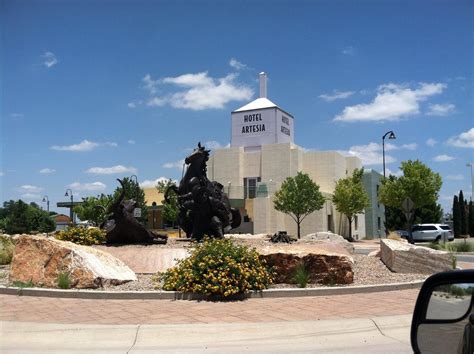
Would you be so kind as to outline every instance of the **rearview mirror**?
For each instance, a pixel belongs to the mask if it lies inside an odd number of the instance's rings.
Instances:
[[[474,282],[474,270],[464,270],[439,273],[428,278],[423,285],[418,296],[412,321],[411,336],[412,347],[415,353],[444,353],[448,354],[467,353],[472,354],[474,349],[474,323],[473,304]]]

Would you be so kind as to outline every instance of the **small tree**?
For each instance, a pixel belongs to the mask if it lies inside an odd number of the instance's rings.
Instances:
[[[400,177],[395,177],[382,180],[382,185],[379,191],[379,201],[386,206],[399,209],[402,209],[402,204],[405,199],[409,197],[413,201],[415,209],[415,213],[421,213],[417,209],[430,205],[436,205],[438,198],[438,194],[442,184],[442,180],[439,174],[434,172],[427,166],[418,160],[409,160],[401,163],[400,168],[404,174]]]
[[[298,172],[296,176],[286,178],[281,187],[275,194],[274,199],[274,208],[277,210],[289,215],[297,223],[297,234],[298,240],[301,236],[300,231],[301,224],[305,217],[313,212],[322,208],[324,204],[325,199],[319,190],[319,186],[310,179],[309,175],[299,172]]]
[[[362,182],[363,168],[361,169],[355,169],[352,176],[340,179],[336,183],[334,194],[332,199],[335,206],[338,211],[346,216],[349,222],[349,241],[353,242],[352,233],[352,223],[356,215],[362,213],[366,207],[370,205],[369,199],[364,189]]]
[[[469,204],[469,215],[468,220],[469,230],[469,234],[471,238],[474,237],[474,204],[472,200],[471,200]]]
[[[453,198],[453,211],[452,209],[453,217],[453,232],[455,237],[459,237],[461,234],[461,228],[462,230],[461,223],[461,211],[458,197],[456,194]]]
[[[102,195],[95,197],[89,197],[83,198],[82,203],[74,208],[74,211],[80,219],[84,221],[87,220],[91,222],[95,226],[100,226],[102,222],[106,221],[107,217],[107,208],[113,199],[111,195],[100,194]]]
[[[459,199],[460,217],[460,221],[461,225],[460,234],[464,236],[468,234],[468,222],[467,217],[468,217],[467,213],[467,209],[466,200],[464,199],[463,192],[464,191],[460,190],[459,195]]]
[[[169,197],[169,202],[162,201],[163,205],[163,215],[164,219],[173,223],[177,221],[179,213],[178,202],[176,193],[170,191],[168,195]],[[169,187],[176,186],[176,182],[170,179],[166,180],[162,180],[158,181],[156,188],[160,193],[166,193]]]

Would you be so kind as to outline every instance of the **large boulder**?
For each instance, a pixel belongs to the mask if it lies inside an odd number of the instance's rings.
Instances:
[[[114,285],[130,281],[137,280],[136,274],[121,261],[109,254],[91,247],[78,245],[73,243],[40,236],[22,235],[14,238],[15,248],[10,271],[10,281],[31,282],[36,286],[57,287],[59,274],[68,274],[71,281],[70,286],[76,288],[96,288],[101,286],[105,283]]]
[[[435,250],[430,248],[419,246],[396,240],[386,239],[381,239],[380,245],[381,249],[381,260],[391,271],[399,273],[414,273],[431,274],[452,269],[452,255],[448,252]]]
[[[340,245],[327,242],[318,244],[306,244],[302,243],[292,244],[279,244],[257,247],[256,250],[267,263],[267,265],[272,266],[276,272],[275,283],[294,283],[293,279],[298,265],[304,264],[309,274],[309,283],[332,284],[349,284],[353,282],[353,260],[348,251]]]
[[[343,247],[350,253],[354,253],[354,248],[353,244],[348,241],[343,237],[337,234],[327,231],[329,232],[319,232],[313,233],[306,235],[301,238],[300,242],[308,242],[312,243],[315,242],[317,243],[321,241],[334,243],[339,245]]]

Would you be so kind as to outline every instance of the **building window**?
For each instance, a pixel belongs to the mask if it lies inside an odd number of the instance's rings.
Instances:
[[[358,216],[356,216],[358,215],[354,216],[354,230],[357,231],[358,229]]]
[[[261,181],[261,177],[250,177],[248,178],[244,178],[244,199],[252,199],[256,197],[257,187],[257,183]]]

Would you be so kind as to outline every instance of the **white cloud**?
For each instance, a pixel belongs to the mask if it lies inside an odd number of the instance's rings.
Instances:
[[[414,115],[419,113],[420,103],[425,100],[434,95],[439,94],[446,88],[446,85],[441,83],[420,83],[416,89],[412,89],[404,85],[390,83],[389,84],[378,86],[377,95],[371,103],[354,105],[345,107],[342,113],[335,117],[334,121],[352,122],[363,121],[394,121],[404,117]]]
[[[43,60],[43,65],[48,68],[50,68],[57,64],[58,63],[58,59],[56,57],[54,53],[48,51],[41,55],[41,57],[44,61]]]
[[[135,140],[129,139],[131,140],[126,141],[129,142],[127,143],[132,145],[136,143]]]
[[[403,171],[399,169],[398,170],[394,172],[389,169],[390,168],[386,168],[386,175],[388,176],[392,175],[396,177],[401,177],[403,175]],[[383,175],[383,171],[379,171],[381,172],[379,173]]]
[[[164,166],[161,167],[166,168],[175,168],[181,170],[183,168],[184,160],[184,159],[173,162],[168,162],[162,165]]]
[[[374,142],[372,142],[366,145],[358,145],[350,147],[348,151],[339,151],[343,154],[347,156],[355,156],[361,159],[363,165],[375,165],[383,163],[383,152],[382,145]],[[385,151],[404,150],[413,150],[417,148],[417,144],[415,143],[398,146],[394,144],[388,143],[385,146]],[[394,157],[385,153],[385,160],[386,164],[391,163],[397,161]]]
[[[0,177],[4,176],[6,174],[4,172],[0,171]]]
[[[438,162],[444,162],[451,161],[457,158],[444,154],[441,155],[438,155],[433,158],[433,161]]]
[[[32,193],[36,194],[41,192],[43,189],[44,188],[32,185],[23,185],[19,187],[19,191],[22,193]]]
[[[213,109],[219,109],[224,108],[227,103],[234,101],[249,100],[253,94],[253,90],[249,87],[245,85],[240,85],[236,83],[237,74],[230,74],[221,78],[211,78],[206,71],[195,74],[186,74],[175,77],[167,77],[160,80],[153,80],[149,76],[148,81],[153,82],[154,92],[156,92],[156,86],[159,83],[173,85],[179,91],[162,96],[151,97],[146,104],[149,106],[160,106],[169,105],[175,108],[196,110]],[[151,89],[149,93],[154,94]]]
[[[55,172],[57,170],[49,168],[48,168],[44,168],[40,170],[39,173],[44,174],[50,174]]]
[[[92,151],[93,150],[98,147],[102,145],[102,146],[117,147],[117,143],[111,142],[99,143],[86,140],[83,140],[83,141],[77,144],[68,145],[62,146],[55,145],[50,147],[50,149],[58,151],[82,152]]]
[[[130,108],[136,108],[136,104],[134,102],[130,102],[126,105]]]
[[[347,55],[354,55],[354,48],[351,46],[347,46],[342,49],[342,54]]]
[[[426,140],[426,145],[432,147],[436,145],[437,141],[435,139],[431,138],[430,138]]]
[[[354,94],[354,93],[355,92],[351,91],[340,92],[336,90],[331,94],[322,94],[318,96],[320,98],[326,101],[330,102],[335,100],[348,98]]]
[[[101,182],[83,183],[78,182],[74,182],[74,183],[68,185],[67,187],[73,190],[78,191],[99,191],[107,189],[105,184]]]
[[[230,62],[229,60],[229,65],[233,68],[237,70],[241,70],[247,68],[247,65],[240,62],[234,58],[231,58]]]
[[[456,175],[448,175],[447,174],[446,179],[451,180],[459,181],[464,180],[464,176],[462,174],[458,174]]]
[[[470,148],[474,148],[474,128],[472,128],[467,131],[462,133],[457,136],[454,136],[448,139],[447,144],[455,147]]]
[[[215,141],[208,141],[204,143],[204,147],[207,149],[216,150],[214,149],[219,149],[223,148],[228,147],[231,145],[229,144],[225,145],[221,145],[219,142]]]
[[[153,188],[161,181],[166,181],[170,178],[162,177],[160,177],[154,180],[145,180],[139,183],[139,185],[143,188]],[[177,185],[178,181],[177,180],[173,180]]]
[[[456,105],[447,103],[448,104],[431,104],[430,103],[428,112],[426,113],[427,115],[440,116],[445,116],[450,114],[454,112],[455,110],[455,106]]]
[[[21,198],[26,200],[29,201],[39,200],[41,197],[41,195],[40,194],[30,193],[24,193],[20,195]]]
[[[133,174],[137,173],[137,169],[134,167],[128,167],[121,165],[115,165],[117,166],[107,167],[92,167],[85,171],[86,173],[95,174],[120,174],[129,173]]]
[[[157,85],[159,84],[159,80],[152,80],[151,76],[150,74],[146,74],[144,78],[142,80],[143,84],[143,88],[149,91],[149,93],[153,95],[156,94],[157,90]]]
[[[10,117],[16,120],[20,120],[24,118],[24,114],[22,113],[12,113],[11,112]]]

